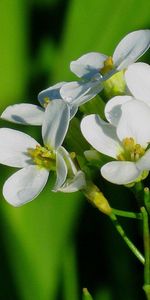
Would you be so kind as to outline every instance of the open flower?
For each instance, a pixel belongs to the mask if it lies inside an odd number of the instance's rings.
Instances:
[[[109,123],[105,122],[97,115],[90,115],[84,118],[81,123],[81,131],[88,142],[98,151],[113,158],[113,161],[106,164],[101,168],[101,173],[104,178],[113,183],[118,184],[126,184],[141,180],[147,176],[150,169],[150,151],[149,147],[150,137],[150,108],[143,102],[137,100],[128,98],[128,101],[119,106],[119,111],[112,106],[112,110],[109,110],[109,115],[107,112],[106,117]]]
[[[73,179],[78,173],[67,151],[61,146],[65,137],[68,128],[70,116],[70,112],[67,104],[60,100],[53,101],[52,105],[47,107],[45,112],[45,116],[42,127],[42,134],[44,145],[43,147],[34,139],[28,135],[22,132],[7,128],[0,128],[0,163],[6,165],[22,169],[18,171],[10,177],[8,178],[3,187],[3,195],[8,202],[14,206],[20,206],[34,199],[43,189],[47,182],[50,171],[56,171],[56,181],[54,189],[56,191],[65,186],[65,182],[69,177],[73,182]],[[83,176],[79,183],[75,184],[76,191],[83,185]],[[70,175],[70,168],[73,174]]]
[[[114,52],[112,57],[100,53],[94,52],[88,53],[82,56],[75,61],[71,61],[70,70],[83,80],[79,82],[76,81],[64,84],[62,88],[60,89],[60,93],[63,99],[67,99],[75,105],[80,105],[86,102],[91,99],[103,89],[103,82],[109,78],[115,73],[124,69],[134,62],[143,55],[150,46],[150,30],[139,30],[130,33],[123,38],[117,46]]]
[[[27,103],[24,103],[12,105],[7,107],[4,111],[1,116],[1,118],[11,122],[26,125],[42,125],[44,118],[45,108],[49,105],[51,105],[51,101],[59,100],[63,100],[61,97],[60,93],[60,89],[63,85],[66,82],[61,82],[40,92],[38,96],[38,99],[42,107],[35,105]],[[74,106],[69,106],[70,112],[70,118],[72,118],[75,114],[77,110],[78,109]]]

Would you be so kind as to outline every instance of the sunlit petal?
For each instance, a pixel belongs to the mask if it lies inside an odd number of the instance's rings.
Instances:
[[[57,191],[64,183],[65,179],[66,181],[67,173],[67,166],[65,161],[61,154],[57,151],[56,158],[56,171],[57,175],[56,182],[53,188],[53,191]]]
[[[48,105],[46,109],[43,123],[42,128],[42,134],[44,142],[45,145],[50,147],[51,148],[56,150],[63,142],[64,139],[68,129],[70,118],[70,112],[69,107],[64,101],[60,100],[54,100],[56,101],[51,101]]]
[[[101,81],[102,80],[94,80],[93,82],[89,81],[90,82],[71,82],[66,84],[61,88],[60,92],[63,99],[67,102],[73,105],[79,106],[85,103],[91,99],[100,92],[103,88]]]
[[[120,144],[116,134],[116,128],[111,125],[105,122],[97,115],[90,115],[82,119],[81,126],[81,130],[83,135],[90,144],[98,151],[109,156],[116,158],[116,154],[117,155],[120,148]]]
[[[78,171],[75,176],[71,179],[66,180],[65,184],[58,190],[65,193],[67,193],[75,192],[81,190],[86,186],[86,182],[84,173],[82,171]]]
[[[139,31],[135,31],[128,34],[122,39],[116,48],[113,55],[113,59],[114,63],[118,70],[124,69],[134,62],[138,60],[138,58],[142,56],[147,50],[150,46],[150,30],[137,30]]]
[[[77,172],[77,170],[75,164],[74,165],[73,161],[70,156],[68,152],[65,148],[61,146],[58,150],[59,153],[61,154],[65,161],[68,169],[68,173],[72,176],[76,174]]]
[[[125,73],[125,79],[129,89],[135,98],[136,98],[146,103],[150,106],[150,67],[148,64],[144,63],[136,63],[129,66],[129,67]]]
[[[92,78],[95,74],[99,73],[101,68],[103,68],[104,64],[104,62],[107,58],[107,56],[103,54],[95,52],[90,52],[92,53],[88,53],[82,56],[78,59],[76,61],[72,61],[70,65],[70,67],[71,71],[79,77],[85,78],[88,79]]]
[[[121,108],[122,104],[123,104],[131,100],[133,100],[133,97],[129,96],[117,96],[108,101],[105,107],[105,114],[106,118],[112,125],[117,126],[118,123],[120,119],[122,112]]]
[[[40,194],[47,182],[49,173],[46,169],[42,168],[40,169],[36,166],[28,166],[18,171],[10,177],[8,179],[5,183],[3,187],[3,195],[7,202],[14,206],[20,206],[32,200]]]
[[[137,162],[137,167],[141,170],[150,170],[150,149],[148,150],[147,150],[143,156],[143,157],[140,158]]]
[[[52,100],[59,99],[61,98],[60,93],[60,88],[67,82],[60,82],[42,91],[38,94],[38,99],[41,105],[44,106],[45,102]]]
[[[11,122],[26,125],[42,125],[43,120],[44,116],[44,109],[36,105],[24,103],[20,104],[17,104],[9,106],[5,109],[1,116],[1,118]]]
[[[0,163],[6,165],[14,167],[23,167],[29,164],[30,158],[28,155],[27,150],[30,148],[35,148],[38,143],[33,138],[26,134],[22,132],[15,130],[7,128],[1,128],[0,131]]]
[[[122,114],[117,127],[117,134],[120,140],[122,141],[123,139],[128,137],[128,138],[132,137],[134,139],[136,143],[142,145],[140,146],[146,147],[150,141],[150,107],[143,102],[138,100],[134,100],[126,103],[121,106]]]
[[[101,169],[101,173],[104,178],[109,181],[115,184],[127,184],[132,182],[140,175],[141,171],[137,168],[135,163],[134,162],[124,161],[115,161],[105,164]]]

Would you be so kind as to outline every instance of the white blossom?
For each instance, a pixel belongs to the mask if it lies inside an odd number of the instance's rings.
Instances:
[[[22,132],[7,128],[0,128],[0,163],[2,164],[21,169],[7,179],[3,187],[3,194],[5,199],[14,206],[20,206],[32,200],[40,194],[47,182],[50,171],[56,171],[56,182],[54,188],[55,191],[65,188],[65,181],[72,180],[72,185],[74,182],[74,191],[82,188],[85,183],[84,174],[76,184],[76,176],[79,174],[67,151],[61,146],[65,137],[68,128],[70,117],[70,111],[68,105],[60,99],[52,102],[51,106],[47,106],[45,113],[45,116],[42,127],[42,135],[44,146],[42,146],[34,139],[28,135]],[[70,174],[70,169],[72,170],[72,174]],[[73,190],[71,186],[69,190]],[[69,189],[69,183],[68,185],[68,191]]]
[[[113,158],[113,161],[106,163],[101,169],[102,176],[109,181],[116,184],[126,184],[141,180],[147,175],[150,168],[150,149],[148,149],[150,138],[150,107],[142,101],[130,98],[130,96],[125,96],[125,100],[120,104],[122,97],[115,97],[111,103],[106,104],[106,118],[108,122],[103,121],[98,115],[89,115],[82,119],[81,126],[81,131],[88,142],[98,151],[108,156]],[[117,102],[118,106],[114,104]]]
[[[62,98],[67,100],[73,104],[78,106],[86,102],[91,99],[103,89],[103,82],[109,78],[117,72],[127,68],[131,64],[136,61],[147,51],[150,46],[150,30],[139,30],[130,33],[125,36],[116,47],[112,57],[96,52],[87,53],[76,60],[71,62],[70,67],[71,71],[79,77],[82,78],[80,82],[76,81],[64,84],[61,88],[60,91]]]

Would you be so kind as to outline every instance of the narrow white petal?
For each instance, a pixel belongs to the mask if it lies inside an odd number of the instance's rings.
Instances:
[[[82,171],[78,171],[76,175],[71,179],[66,180],[65,184],[58,190],[65,193],[69,193],[78,191],[82,189],[86,186],[86,182],[84,173]]]
[[[0,131],[0,163],[9,166],[21,168],[29,164],[30,158],[27,153],[28,148],[35,148],[37,144],[38,145],[37,141],[28,135],[22,132],[15,130],[7,128],[1,128]]]
[[[148,150],[147,150],[143,157],[140,157],[142,158],[138,160],[136,164],[137,164],[137,166],[141,171],[146,170],[150,170],[150,149]]]
[[[53,188],[53,191],[56,191],[63,185],[65,180],[66,180],[67,174],[67,166],[65,161],[61,154],[57,151],[56,156],[56,170],[57,176],[55,184]]]
[[[38,94],[38,99],[41,105],[44,106],[45,102],[46,99],[46,101],[49,100],[53,100],[62,98],[60,96],[60,88],[67,82],[61,82],[59,83],[58,83],[42,91]]]
[[[43,122],[42,129],[42,133],[44,144],[55,150],[62,144],[68,129],[70,118],[70,113],[69,106],[62,100],[54,100],[56,101],[51,101],[48,105],[45,111],[44,121]]]
[[[113,59],[114,63],[118,70],[119,70],[123,69],[127,67],[131,64],[136,61],[147,51],[150,46],[150,30],[139,30],[130,33],[123,38],[117,46],[113,55]]]
[[[148,64],[144,63],[136,63],[129,66],[129,67],[125,73],[125,79],[128,87],[134,97],[146,103],[150,106],[150,67]]]
[[[122,114],[118,124],[117,130],[117,134],[119,138],[121,141],[125,138],[130,138],[130,137],[134,138],[137,144],[139,144],[144,147],[147,147],[147,145],[150,141],[150,107],[143,102],[133,99],[135,100],[127,102],[121,106]]]
[[[68,173],[72,176],[76,174],[77,172],[77,171],[76,167],[71,158],[69,154],[64,147],[61,146],[58,150],[58,151],[64,159],[66,163],[68,169]]]
[[[101,169],[101,173],[104,178],[109,181],[115,184],[127,184],[132,182],[140,175],[141,171],[137,168],[135,163],[134,162],[122,161],[114,161],[104,165]]]
[[[17,104],[9,106],[5,109],[1,116],[1,118],[11,122],[26,125],[42,125],[43,120],[44,116],[44,109],[36,105],[24,103],[20,104]]]
[[[60,93],[63,99],[70,104],[72,104],[73,100],[77,99],[84,95],[89,90],[91,86],[91,82],[81,82],[73,81],[75,82],[70,82],[65,84],[60,90]]]
[[[78,110],[78,107],[73,105],[70,107],[70,119],[72,119],[76,114]]]
[[[112,125],[117,126],[118,123],[122,113],[121,108],[122,104],[123,104],[131,100],[133,100],[133,97],[129,96],[118,96],[114,97],[110,100],[107,103],[105,107],[105,114],[106,118]]]
[[[71,71],[79,77],[85,78],[88,79],[92,78],[95,74],[99,73],[101,68],[103,68],[104,64],[104,62],[107,58],[107,56],[103,54],[95,52],[90,52],[92,53],[88,53],[82,56],[78,59],[76,61],[72,61],[70,65],[70,67]]]
[[[109,156],[116,158],[116,154],[117,155],[120,148],[120,144],[116,134],[116,128],[111,125],[105,122],[97,115],[90,115],[82,119],[81,126],[81,130],[83,135],[88,142],[98,151]]]
[[[64,100],[72,105],[79,106],[85,103],[91,99],[100,92],[103,88],[101,81],[101,78],[100,80],[96,80],[87,82],[71,82],[66,84],[62,87],[60,91],[61,95]]]
[[[32,200],[40,194],[47,182],[49,173],[48,170],[44,169],[40,169],[36,166],[28,166],[18,171],[10,177],[8,179],[5,183],[3,187],[3,195],[7,202],[14,206],[20,206]]]

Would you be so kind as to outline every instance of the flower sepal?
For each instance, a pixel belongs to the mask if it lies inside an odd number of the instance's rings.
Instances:
[[[119,72],[114,74],[113,76],[103,82],[104,90],[104,94],[107,99],[110,99],[115,96],[121,95],[125,95],[126,89],[126,84],[124,78],[124,72],[123,70]]]

